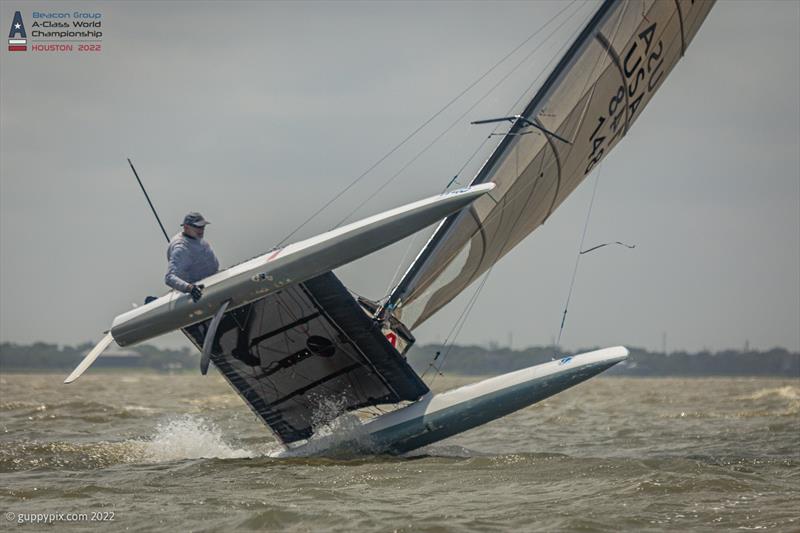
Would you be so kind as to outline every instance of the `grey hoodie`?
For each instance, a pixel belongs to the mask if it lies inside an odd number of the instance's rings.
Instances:
[[[172,238],[167,249],[168,269],[165,278],[165,283],[172,288],[181,292],[188,292],[190,285],[218,271],[219,263],[208,242],[202,239],[194,239],[180,232]]]

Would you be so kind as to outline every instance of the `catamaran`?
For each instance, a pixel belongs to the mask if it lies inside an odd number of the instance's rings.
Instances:
[[[200,352],[203,375],[211,362],[284,448],[277,455],[330,454],[342,449],[366,453],[405,453],[517,411],[590,378],[626,359],[629,351],[620,346],[565,357],[435,395],[405,359],[415,340],[412,332],[473,283],[550,216],[627,133],[689,46],[713,5],[713,0],[606,0],[601,3],[531,99],[516,114],[476,122],[510,124],[468,187],[409,204],[266,253],[203,279],[205,296],[196,303],[188,295],[172,292],[116,317],[104,338],[64,382],[73,383],[112,342],[125,347],[180,328]],[[437,228],[386,299],[379,302],[353,297],[332,270],[400,240],[439,221]],[[394,406],[392,410],[363,422],[349,439],[325,434],[320,429],[342,414],[375,406]]]

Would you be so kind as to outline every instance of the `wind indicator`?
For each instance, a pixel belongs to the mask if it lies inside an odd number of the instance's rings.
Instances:
[[[637,245],[633,244],[627,244],[623,242],[619,241],[615,241],[613,242],[609,242],[597,245],[585,250],[579,252],[580,255],[586,254],[603,247],[611,245],[619,245],[625,247],[629,249],[635,249]]]

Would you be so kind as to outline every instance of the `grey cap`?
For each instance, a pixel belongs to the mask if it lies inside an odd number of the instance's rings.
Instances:
[[[190,212],[184,217],[183,221],[183,225],[189,225],[199,227],[203,227],[210,223],[198,212]]]

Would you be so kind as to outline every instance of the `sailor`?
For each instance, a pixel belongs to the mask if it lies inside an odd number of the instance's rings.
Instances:
[[[196,282],[217,272],[219,267],[219,262],[208,242],[203,239],[205,226],[210,223],[198,212],[190,212],[183,219],[182,230],[172,238],[167,249],[168,269],[165,278],[165,284],[178,291],[190,294],[195,303],[200,300],[204,286]]]

